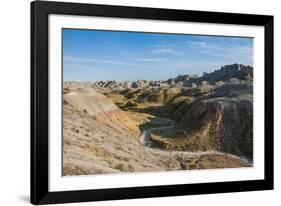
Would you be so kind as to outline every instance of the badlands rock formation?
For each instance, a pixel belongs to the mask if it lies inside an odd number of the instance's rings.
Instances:
[[[166,80],[143,80],[118,82],[113,80],[83,83],[75,82],[65,82],[63,100],[63,175],[72,175],[129,172],[137,172],[194,169],[236,167],[250,167],[253,157],[253,67],[237,64],[224,66],[211,73],[206,73],[200,77],[192,75],[182,75]],[[149,139],[149,146],[143,145],[141,140],[144,130]]]

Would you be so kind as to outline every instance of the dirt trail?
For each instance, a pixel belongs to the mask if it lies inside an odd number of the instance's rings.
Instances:
[[[160,131],[170,129],[174,127],[175,127],[176,123],[174,120],[170,119],[168,119],[170,123],[169,124],[168,126],[164,125],[166,126],[154,127],[148,129],[144,129],[142,132],[142,134],[140,138],[140,142],[145,146],[152,147],[151,134],[152,131]]]
[[[169,119],[165,118],[165,119],[170,121],[170,125],[166,126],[154,127],[147,129],[143,129],[140,139],[140,142],[146,147],[145,149],[155,154],[172,157],[179,157],[183,158],[190,157],[198,157],[206,155],[226,155],[233,158],[242,160],[252,164],[252,162],[245,158],[226,153],[225,153],[218,151],[199,151],[195,152],[181,151],[169,151],[154,147],[153,146],[153,140],[151,140],[151,132],[154,131],[161,131],[171,129],[176,126],[176,121]]]

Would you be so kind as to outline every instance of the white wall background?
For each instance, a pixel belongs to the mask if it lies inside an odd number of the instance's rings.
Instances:
[[[0,109],[0,205],[25,205],[29,204],[29,138],[29,120],[30,60],[30,11],[29,0],[2,0],[0,10]],[[137,205],[214,205],[218,206],[223,205],[234,206],[247,204],[254,205],[265,205],[269,204],[276,205],[281,201],[281,170],[280,161],[281,151],[279,147],[280,143],[281,127],[281,93],[278,91],[281,86],[281,62],[279,57],[281,53],[281,18],[280,7],[278,0],[257,0],[253,1],[239,0],[226,1],[224,0],[198,0],[194,1],[174,0],[133,0],[82,0],[76,0],[80,2],[88,2],[102,4],[113,4],[133,6],[152,7],[197,10],[203,10],[227,12],[261,14],[269,14],[275,16],[275,98],[275,191],[248,192],[177,197],[157,198],[86,203],[68,204],[72,205]]]

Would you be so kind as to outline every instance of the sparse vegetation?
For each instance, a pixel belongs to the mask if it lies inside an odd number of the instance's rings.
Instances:
[[[114,168],[123,172],[134,172],[135,170],[135,169],[132,165],[128,164],[118,163],[120,164],[117,164]]]

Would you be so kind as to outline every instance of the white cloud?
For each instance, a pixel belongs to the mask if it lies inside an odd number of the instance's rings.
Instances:
[[[209,42],[199,41],[185,41],[185,43],[184,44],[190,48],[195,50],[210,57],[214,57],[221,58],[221,60],[227,60],[231,62],[229,63],[235,63],[231,61],[234,61],[238,63],[244,63],[244,64],[252,62],[253,53],[253,49],[251,45],[227,45]]]
[[[154,53],[173,53],[176,51],[174,49],[170,48],[159,48],[157,49],[150,50]]]
[[[171,44],[160,44],[150,45],[150,50],[148,50],[152,53],[159,54],[178,54],[179,52],[177,50],[177,44],[173,44],[175,43]]]
[[[188,40],[189,41],[185,41],[183,44],[191,48],[203,51],[218,51],[222,49],[222,46],[217,44],[205,42],[203,41],[194,41]]]
[[[147,62],[149,63],[150,61],[151,63],[154,62],[162,62],[168,60],[165,58],[134,58],[130,60],[134,61]]]
[[[118,69],[121,66],[125,68],[131,68],[129,67],[140,68],[152,68],[156,65],[153,65],[159,63],[166,61],[166,59],[164,58],[136,58],[124,59],[124,61],[119,61],[108,59],[85,58],[69,56],[63,56],[64,64],[73,65],[77,65],[85,67],[96,68],[101,66],[102,65],[107,65],[111,67],[115,67],[119,66]]]
[[[123,65],[127,65],[128,63],[126,62],[111,60],[100,59],[88,58],[75,57],[69,56],[64,56],[64,59],[65,63],[78,64],[94,65],[100,63],[106,64]]]

